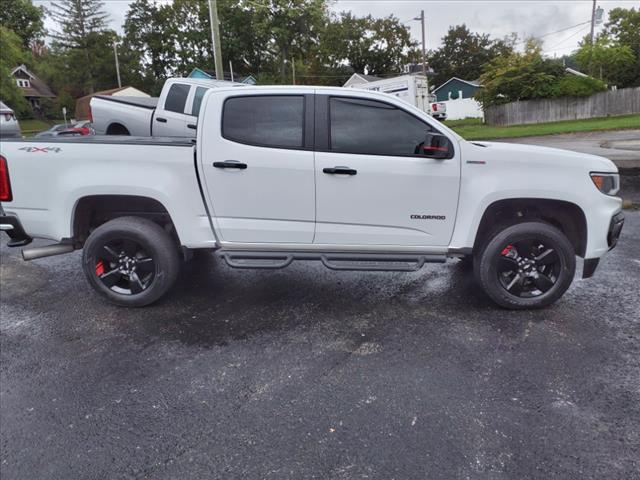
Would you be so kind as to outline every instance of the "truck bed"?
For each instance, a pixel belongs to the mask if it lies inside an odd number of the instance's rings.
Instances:
[[[155,109],[157,105],[159,98],[157,97],[146,97],[124,96],[110,96],[98,95],[94,98],[99,98],[103,100],[115,102],[150,109]]]

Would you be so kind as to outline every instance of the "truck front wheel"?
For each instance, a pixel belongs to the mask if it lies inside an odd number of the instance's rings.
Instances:
[[[140,307],[148,305],[156,301],[166,293],[174,284],[178,275],[180,264],[178,249],[168,233],[158,225],[147,219],[136,217],[120,217],[103,224],[94,230],[85,243],[83,253],[83,270],[90,284],[96,291],[115,304],[131,307]]]
[[[553,226],[542,222],[527,222],[510,226],[495,232],[489,237],[475,257],[474,270],[477,280],[491,299],[504,308],[513,309],[531,309],[545,307],[559,299],[569,287],[572,282],[575,271],[575,252],[573,246],[562,232]]]

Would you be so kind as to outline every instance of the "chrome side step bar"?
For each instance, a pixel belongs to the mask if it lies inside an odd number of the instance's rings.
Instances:
[[[288,252],[244,251],[221,249],[216,252],[230,267],[248,269],[280,269],[289,266],[294,260],[313,261],[321,261],[325,267],[334,270],[363,271],[401,271],[408,272],[420,270],[427,263],[444,263],[447,258],[447,254],[384,254],[374,253]]]

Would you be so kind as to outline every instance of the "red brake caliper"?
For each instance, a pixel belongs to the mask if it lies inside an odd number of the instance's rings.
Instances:
[[[99,260],[96,265],[95,270],[97,275],[100,276],[104,274],[104,265],[102,261],[103,260]]]
[[[513,247],[512,245],[508,245],[502,250],[501,255],[504,256],[508,255],[512,249]]]

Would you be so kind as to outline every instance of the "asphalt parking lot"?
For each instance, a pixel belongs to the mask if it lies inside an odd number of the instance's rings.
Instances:
[[[199,259],[177,289],[160,305],[138,310],[113,307],[95,296],[81,274],[79,253],[24,263],[1,239],[0,382],[1,477],[8,479],[198,478],[245,479],[468,479],[625,479],[640,478],[640,212],[629,212],[621,241],[591,280],[577,280],[559,304],[542,311],[512,312],[496,309],[474,284],[468,270],[456,261],[408,274],[331,272],[315,264],[296,264],[282,271],[234,271],[211,258]]]

